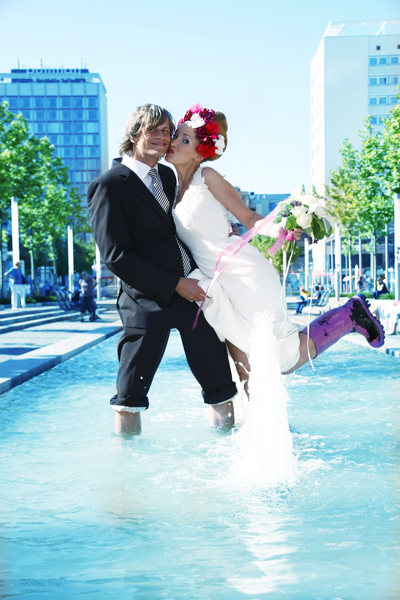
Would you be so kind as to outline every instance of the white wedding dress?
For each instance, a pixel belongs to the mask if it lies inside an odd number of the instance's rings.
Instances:
[[[285,372],[295,365],[299,358],[299,339],[298,330],[288,319],[278,276],[272,264],[253,246],[246,244],[230,260],[212,287],[202,309],[206,319],[215,330],[221,340],[228,340],[246,353],[250,354],[250,342],[256,313],[267,313],[273,316],[273,333],[278,343],[280,370]],[[199,268],[192,272],[190,276],[199,280],[199,284],[205,291],[214,274],[214,268],[221,251],[229,246],[236,238],[229,235],[231,228],[228,211],[211,193],[205,183],[200,166],[182,200],[172,209],[178,236],[189,248]]]

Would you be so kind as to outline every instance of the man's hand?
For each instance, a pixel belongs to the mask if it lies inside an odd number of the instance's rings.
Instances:
[[[205,292],[201,287],[197,285],[199,280],[195,279],[181,277],[175,289],[176,292],[184,298],[190,301],[202,301],[205,296]]]

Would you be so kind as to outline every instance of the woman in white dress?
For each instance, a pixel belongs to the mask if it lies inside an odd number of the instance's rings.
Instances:
[[[310,324],[309,335],[306,329],[300,332],[288,319],[278,276],[272,264],[253,246],[246,244],[229,261],[210,290],[203,307],[204,315],[221,339],[225,339],[241,379],[246,385],[250,368],[248,360],[250,338],[256,313],[268,312],[274,316],[273,332],[278,342],[281,373],[291,373],[326,349],[346,333],[357,331],[366,337],[372,346],[379,347],[384,343],[384,333],[379,321],[372,316],[362,295],[353,297],[344,307],[330,311]],[[174,166],[178,174],[179,188],[173,209],[173,215],[178,235],[190,249],[199,268],[191,275],[198,279],[200,287],[206,290],[214,274],[214,269],[220,253],[233,243],[235,238],[231,233],[229,212],[249,230],[258,224],[263,217],[247,208],[234,188],[215,170],[203,164],[205,160],[215,160],[223,153],[227,144],[227,122],[223,114],[196,105],[191,107],[180,121],[165,159]],[[262,232],[277,239],[284,229],[284,223],[278,224],[272,223]],[[303,230],[295,229],[293,233],[296,240],[300,239]]]

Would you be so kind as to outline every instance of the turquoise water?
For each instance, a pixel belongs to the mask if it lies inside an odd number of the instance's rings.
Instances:
[[[234,459],[234,430],[210,430],[197,385],[186,366],[178,334],[172,334],[167,352],[152,388],[150,410],[143,415],[143,433],[133,436],[115,436],[107,399],[114,393],[116,336],[0,397],[1,408],[1,598],[48,599],[95,599],[108,598],[151,600],[199,599],[203,600],[276,599],[385,600],[399,598],[399,435],[400,367],[397,359],[342,341],[315,362],[316,374],[307,366],[295,375],[290,391],[291,399],[288,412],[298,470],[295,484],[276,488],[243,485],[227,476]]]

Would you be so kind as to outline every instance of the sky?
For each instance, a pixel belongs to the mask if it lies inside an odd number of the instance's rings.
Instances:
[[[203,0],[197,3],[185,0],[67,0],[0,0],[0,72],[8,72],[20,62],[21,68],[47,68],[78,68],[83,65],[93,72],[100,73],[107,90],[109,158],[116,157],[127,117],[136,106],[149,102],[163,105],[178,119],[195,103],[224,112],[228,121],[228,147],[224,155],[212,165],[236,187],[257,193],[286,193],[304,184],[310,188],[310,63],[330,21],[367,20],[383,20],[400,17],[400,3],[396,0],[283,0]]]

